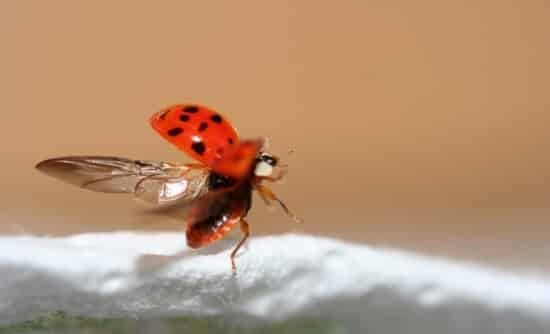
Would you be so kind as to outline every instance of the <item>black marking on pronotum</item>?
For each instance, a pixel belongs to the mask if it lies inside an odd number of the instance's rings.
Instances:
[[[191,146],[191,147],[197,154],[201,155],[203,154],[205,150],[205,146],[203,142],[194,142]]]
[[[214,114],[216,115],[212,115],[210,118],[213,122],[217,123],[221,123],[222,121],[222,117],[218,114]]]
[[[184,115],[180,115],[179,119],[181,120],[179,121],[185,122],[189,121],[190,118],[189,115],[188,115],[182,114]]]
[[[257,160],[263,161],[267,163],[272,166],[276,166],[278,162],[278,160],[274,157],[268,154],[262,153]]]
[[[184,112],[189,113],[197,113],[199,110],[200,109],[196,106],[185,106],[183,109]]]
[[[201,122],[198,128],[199,133],[200,132],[205,131],[208,127],[208,123],[206,122]]]
[[[168,130],[167,133],[170,136],[176,136],[182,133],[183,131],[183,129],[179,127],[175,127]]]

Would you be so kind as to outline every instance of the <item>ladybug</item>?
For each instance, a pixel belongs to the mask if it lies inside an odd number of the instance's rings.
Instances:
[[[184,208],[183,218],[187,224],[186,233],[188,247],[201,248],[223,238],[237,223],[244,235],[230,254],[232,271],[236,271],[235,256],[250,234],[249,224],[245,219],[252,205],[252,193],[255,189],[266,204],[278,203],[294,221],[301,222],[264,182],[278,182],[286,173],[286,165],[280,165],[278,157],[266,152],[264,139],[240,139],[235,129],[224,116],[206,107],[193,104],[180,104],[170,106],[152,115],[149,125],[162,136],[197,162],[179,164],[160,161],[141,160],[104,156],[65,156],[41,161],[35,166],[41,172],[82,188],[103,193],[131,193],[138,199],[167,210],[178,208]]]

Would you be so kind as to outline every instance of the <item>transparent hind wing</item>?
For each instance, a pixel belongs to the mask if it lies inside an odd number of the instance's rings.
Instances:
[[[37,164],[36,168],[44,173],[67,183],[92,191],[108,193],[132,193],[137,198],[148,203],[158,205],[174,202],[186,202],[194,199],[207,190],[205,186],[208,176],[208,171],[204,169],[182,165],[177,165],[165,162],[141,160],[133,160],[124,158],[103,156],[70,156],[45,160]]]
[[[146,177],[140,180],[136,185],[134,193],[135,197],[145,202],[158,205],[168,205],[189,203],[208,191],[206,186],[208,174],[204,171],[200,171],[196,173],[187,173],[183,176],[176,177],[157,175]]]

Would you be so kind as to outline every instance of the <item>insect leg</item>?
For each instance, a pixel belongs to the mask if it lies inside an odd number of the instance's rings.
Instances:
[[[276,176],[262,176],[261,179],[264,180],[275,183],[276,182],[280,181],[287,173],[287,171],[286,169],[282,169]]]
[[[230,256],[232,268],[233,272],[236,272],[236,268],[235,257],[238,251],[244,243],[248,238],[250,234],[249,231],[249,225],[244,218],[240,218],[240,227],[242,232],[244,236],[243,237],[239,242],[233,251],[232,251]]]
[[[292,218],[295,222],[300,223],[303,221],[299,218],[293,213],[290,210],[283,201],[282,201],[267,187],[263,185],[257,183],[256,188],[260,195],[266,204],[270,205],[270,200],[272,200],[278,202],[288,216]]]

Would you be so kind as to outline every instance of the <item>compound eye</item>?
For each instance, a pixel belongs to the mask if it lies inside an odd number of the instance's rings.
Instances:
[[[265,162],[273,167],[277,165],[278,161],[279,160],[270,155],[264,153],[260,156],[260,160]]]

